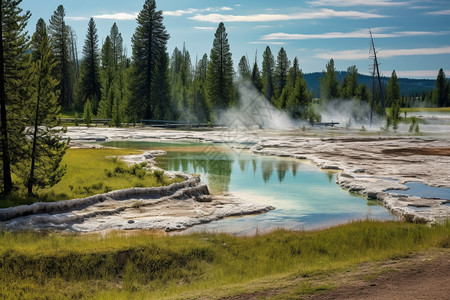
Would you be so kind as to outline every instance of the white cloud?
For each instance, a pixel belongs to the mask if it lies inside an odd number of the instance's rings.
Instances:
[[[383,15],[354,11],[338,11],[330,9],[319,9],[321,10],[298,12],[300,13],[284,14],[265,14],[243,15],[208,14],[204,15],[199,14],[188,19],[199,21],[216,23],[221,22],[263,22],[280,21],[299,20],[324,19],[336,17],[355,19],[362,19],[383,18],[388,17]]]
[[[279,42],[267,41],[261,42],[263,41],[255,41],[253,42],[249,42],[249,44],[253,44],[258,45],[256,44],[271,45],[282,45],[286,44],[283,42]]]
[[[137,18],[138,14],[137,12],[133,13],[121,13],[103,14],[91,16],[95,19],[101,19],[116,20],[120,21],[125,20],[134,20]],[[68,20],[75,21],[86,21],[90,19],[87,17],[80,17],[76,16],[72,17],[69,16],[65,18]]]
[[[431,48],[426,48],[404,49],[378,49],[377,53],[377,57],[382,58],[388,58],[402,56],[412,56],[431,55],[435,55],[450,54],[450,46],[443,46],[445,47]],[[358,49],[356,50],[349,50],[317,53],[314,57],[324,59],[328,59],[332,58],[336,60],[358,60],[369,59],[369,50],[367,49],[362,50]]]
[[[217,8],[210,7],[202,9],[190,8],[183,10],[167,11],[163,11],[164,16],[172,16],[177,17],[185,15],[189,15],[207,12],[208,12],[229,11],[234,9],[233,8],[223,6],[225,7]]]
[[[430,77],[436,78],[438,74],[438,70],[396,70],[396,73],[398,77],[410,78],[413,77],[421,78]],[[449,73],[447,71],[443,71],[447,74]],[[388,72],[383,72],[386,73],[390,73]]]
[[[257,25],[259,26],[254,26],[253,29],[262,29],[273,28],[276,26],[268,25]]]
[[[314,34],[304,34],[278,33],[273,33],[262,36],[261,40],[297,40],[320,39],[331,39],[354,38],[362,38],[366,39],[369,38],[369,29],[361,29],[351,32],[333,32]],[[450,34],[450,31],[440,31],[436,32],[424,31],[401,31],[389,33],[383,32],[389,28],[384,27],[372,28],[372,34],[374,38],[397,38],[401,37],[422,36],[434,36]]]
[[[405,49],[399,49],[383,50],[379,50],[378,52],[380,57],[388,58],[389,57],[404,56],[425,55],[433,55],[450,54],[450,46],[443,46],[445,47],[431,48],[427,48]]]
[[[67,18],[66,16],[66,20],[73,21],[86,21],[90,19],[86,17],[79,17],[73,16],[75,17],[68,16]]]
[[[382,6],[387,7],[404,6],[408,4],[408,2],[400,2],[388,0],[348,0],[344,1],[340,0],[316,0],[314,1],[308,1],[307,3],[314,6],[331,6],[338,7],[361,6],[378,6],[376,7]]]
[[[216,29],[217,28],[211,27],[203,27],[197,26],[199,27],[192,27],[195,29],[199,30],[212,31]]]
[[[437,11],[429,12],[426,14],[435,15],[450,15],[450,10],[440,10],[442,11]]]
[[[328,59],[332,58],[336,60],[356,60],[369,59],[369,51],[370,50],[367,49],[363,50],[346,50],[342,51],[324,52],[314,55],[314,57],[324,59]]]
[[[98,15],[92,16],[96,19],[101,19],[120,20],[134,20],[137,18],[138,14],[137,12],[133,13],[123,13],[105,14]]]

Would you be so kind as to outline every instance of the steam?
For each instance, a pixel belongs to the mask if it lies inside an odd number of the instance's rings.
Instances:
[[[286,112],[277,109],[268,101],[259,92],[250,82],[240,82],[238,85],[238,91],[239,99],[238,104],[233,107],[219,113],[218,122],[232,128],[239,127],[249,128],[254,127],[274,129],[287,129],[292,128],[295,124]]]
[[[287,112],[275,108],[249,81],[238,83],[238,92],[239,100],[237,105],[218,113],[218,118],[217,122],[231,128],[252,128],[257,127],[261,128],[283,130],[302,127],[311,125],[305,120],[295,120],[291,118]],[[319,106],[319,112],[322,118],[322,122],[335,122],[339,123],[338,127],[357,129],[363,126],[366,129],[379,130],[381,126],[385,125],[385,118],[377,115],[373,112],[372,125],[370,127],[370,104],[366,101],[346,99],[333,99]]]
[[[371,109],[369,103],[361,100],[341,99],[334,99],[328,101],[325,106],[320,112],[323,122],[339,122],[339,127],[354,128],[360,128],[363,126],[368,130],[370,126],[370,117]],[[380,126],[385,124],[385,118],[378,116],[374,111],[372,118],[372,129],[379,130]]]

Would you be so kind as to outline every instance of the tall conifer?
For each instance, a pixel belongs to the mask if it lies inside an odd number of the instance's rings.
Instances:
[[[225,27],[223,22],[221,22],[216,30],[207,71],[207,95],[214,108],[221,109],[231,106],[234,102],[234,96],[235,98],[233,82],[234,73],[232,57]]]
[[[27,130],[31,138],[27,141],[30,145],[27,152],[27,156],[22,159],[21,164],[24,168],[24,176],[18,176],[26,181],[25,182],[29,196],[33,194],[33,189],[51,186],[59,182],[65,172],[65,166],[60,166],[60,163],[67,147],[66,143],[60,141],[60,133],[65,130],[60,127],[55,127],[61,124],[58,116],[60,109],[58,102],[58,96],[60,91],[56,89],[58,82],[53,76],[52,71],[56,64],[52,51],[44,20],[40,18],[36,26],[36,31],[33,36],[32,45],[32,51],[33,62],[32,67],[33,75],[32,86],[30,86],[32,92],[31,97],[28,102],[28,107],[31,108],[29,116],[31,127]]]
[[[22,14],[22,10],[19,6],[22,0],[12,1],[0,0],[0,21],[1,25],[0,42],[0,91],[1,149],[2,187],[3,193],[8,194],[13,190],[13,184],[11,174],[15,165],[20,161],[24,154],[25,148],[25,143],[24,130],[26,126],[26,118],[23,111],[27,108],[26,101],[29,96],[28,86],[30,81],[30,67],[28,49],[28,44],[29,38],[25,30],[27,22],[30,17],[30,11]]]
[[[70,28],[66,24],[64,19],[65,17],[65,11],[63,5],[59,5],[57,9],[51,17],[49,24],[49,32],[53,48],[53,51],[57,64],[56,68],[54,70],[55,78],[59,80],[58,88],[61,92],[59,96],[59,102],[62,107],[68,107],[72,104],[73,94],[73,64],[70,60],[70,53],[69,49],[70,41]]]
[[[132,39],[132,55],[133,63],[130,81],[130,93],[129,112],[136,118],[154,118],[156,112],[152,109],[158,106],[154,102],[159,100],[152,97],[157,93],[153,93],[152,89],[155,85],[152,83],[155,78],[156,68],[158,64],[161,66],[165,64],[157,61],[157,60],[165,57],[161,53],[166,51],[166,46],[169,36],[163,23],[163,16],[162,11],[156,9],[156,4],[154,0],[146,0],[142,9],[137,18],[138,25]],[[170,89],[163,91],[156,91],[159,93],[170,93]],[[163,70],[159,70],[158,74],[163,74]]]
[[[94,115],[97,114],[98,106],[101,96],[100,73],[100,67],[97,29],[96,28],[94,19],[90,18],[88,25],[88,29],[83,49],[83,58],[80,70],[80,94],[82,103],[86,102],[87,99],[91,99],[92,110]]]

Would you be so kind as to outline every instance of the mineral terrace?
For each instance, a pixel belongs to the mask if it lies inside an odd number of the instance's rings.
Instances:
[[[119,128],[90,128],[76,127],[68,128],[67,137],[71,138],[71,147],[95,147],[91,144],[86,145],[86,141],[112,141],[116,140],[157,141],[198,141],[228,145],[237,151],[249,151],[261,155],[270,155],[310,160],[321,168],[338,170],[337,183],[344,189],[381,201],[390,212],[409,222],[434,223],[450,218],[450,201],[399,195],[387,193],[387,189],[406,189],[405,182],[421,182],[430,186],[450,188],[450,138],[442,135],[437,136],[363,135],[356,132],[329,130],[303,132],[299,130],[286,131],[223,129],[204,131],[165,130],[144,127],[127,129]],[[95,231],[107,229],[155,229],[176,230],[230,216],[268,212],[274,207],[250,202],[245,199],[238,199],[232,195],[211,196],[207,187],[197,177],[172,173],[173,176],[185,176],[185,182],[161,188],[133,189],[112,192],[87,198],[63,201],[55,203],[42,203],[0,210],[1,227],[12,229],[55,229],[75,231]],[[140,155],[121,158],[129,163],[148,161],[154,166],[153,155],[163,155],[163,152],[147,152]]]

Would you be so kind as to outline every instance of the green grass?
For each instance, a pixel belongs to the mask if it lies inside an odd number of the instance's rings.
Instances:
[[[450,248],[450,223],[431,227],[423,225],[391,222],[361,221],[320,231],[306,232],[292,232],[280,230],[268,234],[249,237],[237,237],[224,234],[199,233],[186,236],[172,236],[140,235],[127,237],[113,234],[104,238],[94,235],[68,235],[33,233],[29,232],[19,233],[4,232],[0,234],[0,298],[15,299],[56,299],[61,298],[111,299],[214,298],[263,291],[269,289],[284,289],[288,298],[295,298],[301,295],[332,288],[331,284],[313,285],[307,278],[351,269],[363,263],[405,257],[430,248]],[[306,279],[294,285],[297,278]]]
[[[75,110],[62,109],[60,112],[59,117],[62,118],[74,118],[77,111]],[[83,112],[78,112],[78,117],[80,120],[78,121],[82,121]]]
[[[431,108],[427,107],[413,107],[409,108],[401,108],[400,111],[401,113],[408,112],[435,112],[450,113],[450,107]]]
[[[143,169],[144,165],[137,165],[129,167],[123,162],[117,159],[117,156],[140,153],[139,151],[130,149],[114,149],[103,148],[99,149],[68,149],[61,163],[67,166],[67,172],[59,183],[52,187],[37,191],[37,197],[27,197],[24,190],[19,190],[9,197],[0,202],[0,207],[15,206],[15,205],[28,204],[39,201],[54,201],[79,198],[115,190],[133,187],[153,187],[167,185],[176,181],[181,181],[181,179],[171,180],[162,174],[150,172],[147,172]]]

